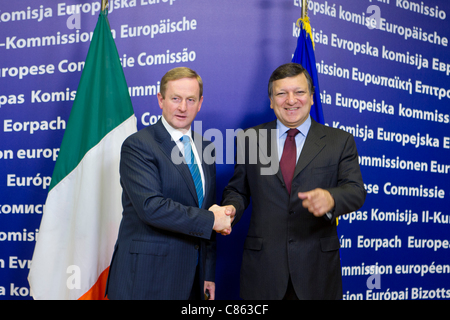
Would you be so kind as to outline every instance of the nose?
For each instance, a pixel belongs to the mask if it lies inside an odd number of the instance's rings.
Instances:
[[[187,104],[186,100],[183,99],[179,104],[178,109],[179,111],[184,112],[187,110]]]
[[[293,92],[289,92],[287,99],[288,104],[292,105],[296,103],[296,99],[294,94]]]

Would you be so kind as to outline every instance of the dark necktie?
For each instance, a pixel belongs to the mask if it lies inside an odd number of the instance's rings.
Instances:
[[[203,198],[203,190],[202,181],[199,169],[197,163],[196,163],[194,154],[193,154],[190,142],[190,138],[188,136],[184,135],[180,140],[183,142],[185,150],[185,158],[193,179],[195,186],[198,198],[199,208],[203,207],[202,206]]]
[[[291,193],[291,186],[296,164],[296,160],[297,152],[296,147],[295,136],[299,133],[299,129],[291,129],[287,131],[287,136],[285,142],[282,156],[280,162],[280,167],[286,187],[290,196]]]

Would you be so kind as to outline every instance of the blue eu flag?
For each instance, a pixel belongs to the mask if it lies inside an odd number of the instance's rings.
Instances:
[[[312,106],[310,114],[318,123],[324,124],[324,119],[322,107],[320,98],[320,94],[316,64],[314,52],[311,28],[308,17],[306,17],[298,20],[297,24],[300,28],[300,33],[298,38],[297,45],[292,62],[300,64],[308,71],[313,81],[313,84],[315,88],[314,101],[314,105]]]

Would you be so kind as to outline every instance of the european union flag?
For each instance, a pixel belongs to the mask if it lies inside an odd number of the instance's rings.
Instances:
[[[314,101],[314,105],[312,106],[310,114],[318,123],[324,124],[324,119],[322,107],[320,98],[320,94],[316,64],[314,52],[314,47],[312,37],[311,27],[309,22],[309,18],[307,16],[298,20],[297,23],[300,29],[300,33],[298,39],[297,45],[292,62],[300,64],[308,71],[313,81],[313,84],[315,88]]]

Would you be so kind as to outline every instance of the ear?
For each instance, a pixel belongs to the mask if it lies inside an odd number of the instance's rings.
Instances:
[[[202,96],[199,101],[198,109],[197,112],[199,112],[202,106],[203,100],[203,96]]]
[[[157,95],[158,103],[160,108],[163,109],[163,102],[164,98],[163,98],[161,93],[159,91]]]

